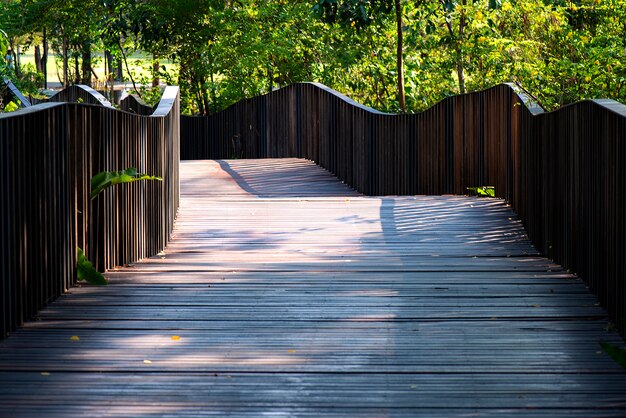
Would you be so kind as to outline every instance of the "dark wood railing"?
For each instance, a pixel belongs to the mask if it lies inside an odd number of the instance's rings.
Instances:
[[[132,94],[127,96],[127,97],[120,101],[120,109],[130,113],[133,113],[141,115],[150,115],[154,112],[154,108],[145,103],[141,98],[136,95]]]
[[[168,87],[159,106],[151,116],[140,116],[113,109],[97,95],[92,95],[88,89],[78,87],[64,93],[67,99],[91,104],[63,103],[45,103],[12,113],[0,115],[0,258],[1,314],[0,337],[4,336],[43,306],[69,288],[75,281],[76,247],[80,246],[100,270],[109,269],[156,254],[164,248],[172,228],[179,201],[179,110],[178,87]],[[99,171],[124,169],[133,166],[142,172],[164,177],[164,182],[142,182],[111,188],[94,200],[89,200],[90,178]]]
[[[584,101],[548,114],[530,104],[509,85],[502,85],[480,92],[447,98],[427,111],[413,115],[384,114],[363,106],[319,84],[296,84],[260,97],[241,101],[222,112],[209,117],[181,117],[182,159],[231,158],[298,157],[313,160],[361,192],[370,195],[403,194],[465,194],[467,187],[494,185],[497,196],[506,199],[518,213],[536,247],[545,254],[584,278],[624,332],[626,263],[626,222],[626,106],[613,101]],[[488,229],[490,225],[476,225],[481,229]]]
[[[4,85],[4,87],[8,90],[8,94],[4,96],[9,98],[10,96],[11,100],[15,99],[19,108],[30,107],[31,105],[31,101],[16,87],[12,81],[5,77],[0,80]]]
[[[89,104],[100,105],[107,107],[112,107],[110,102],[100,93],[88,86],[84,85],[72,85],[62,90],[47,100],[46,102],[65,102]]]

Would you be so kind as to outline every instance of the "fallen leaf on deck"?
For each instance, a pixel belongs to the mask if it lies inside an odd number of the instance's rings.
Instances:
[[[177,341],[181,340],[181,337],[177,335],[175,335],[171,337],[171,340]]]
[[[41,376],[50,376],[50,373],[48,372],[41,372],[41,374],[40,372]]]
[[[290,349],[289,348],[288,353],[293,354],[294,354],[298,351],[294,349]]]
[[[150,360],[145,359],[144,361],[143,359],[143,363],[146,364],[152,364],[152,361]]]
[[[70,339],[72,341],[79,341],[80,339],[80,337],[78,336],[71,336]]]

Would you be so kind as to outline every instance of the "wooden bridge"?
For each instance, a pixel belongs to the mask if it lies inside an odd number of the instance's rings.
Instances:
[[[548,258],[528,239],[538,222],[521,222],[532,211],[515,211],[506,201],[457,195],[361,194],[312,161],[300,158],[190,160],[178,162],[176,117],[176,98],[170,94],[151,117],[131,115],[95,105],[42,105],[54,117],[84,117],[82,131],[70,123],[59,155],[50,167],[63,172],[64,154],[83,162],[75,171],[88,171],[134,163],[167,178],[163,184],[138,184],[111,191],[101,200],[85,201],[86,185],[76,179],[55,177],[47,187],[33,188],[33,196],[19,194],[17,186],[1,189],[3,218],[19,224],[2,223],[3,325],[6,333],[13,317],[36,315],[0,343],[0,417],[39,416],[335,416],[339,417],[424,416],[624,416],[626,412],[626,372],[599,348],[601,340],[621,347],[624,343],[598,299],[603,293]],[[245,137],[216,139],[212,149],[197,150],[199,128],[260,130],[240,113],[237,123],[225,117],[218,123],[183,119],[182,153],[214,153],[244,153],[248,157],[315,150],[317,161],[353,184],[387,191],[393,184],[364,178],[358,157],[341,162],[343,151],[309,143],[304,135],[287,135],[291,143],[272,142],[276,136],[259,134],[255,142]],[[44,261],[34,258],[34,251],[61,237],[90,249],[111,280],[107,287],[76,286],[40,309],[64,285],[54,284],[55,279],[71,281],[73,257],[54,263],[62,249],[49,248]],[[423,175],[395,182],[407,190],[421,183],[454,190],[459,169],[444,168],[454,153],[441,158],[441,180]],[[32,128],[27,119],[41,113],[34,109],[0,120],[2,152],[15,152],[10,133]],[[113,128],[110,135],[88,128],[105,122],[142,131],[139,142]],[[623,299],[616,293],[619,278],[608,278],[612,318]],[[28,163],[13,163],[10,181],[26,183]],[[57,209],[49,220],[41,210],[21,210],[29,199]],[[402,171],[426,173],[422,166],[387,167],[379,164],[378,169],[401,177]],[[151,112],[127,102],[128,109],[144,115]],[[47,267],[56,277],[35,278]],[[48,202],[44,198],[53,184],[56,197]],[[277,132],[263,115],[265,132]],[[512,186],[508,202],[521,201]],[[86,133],[103,135],[76,143]],[[81,208],[60,204],[65,196]],[[611,272],[624,262],[620,260],[607,267]],[[128,208],[137,201],[145,211]],[[108,149],[132,149],[122,155]],[[559,240],[551,237],[550,246],[559,247]],[[330,163],[323,154],[335,155]]]
[[[160,255],[109,273],[110,286],[74,288],[0,345],[0,412],[3,416],[150,415],[283,416],[432,416],[475,415],[618,416],[626,413],[626,374],[607,356],[598,352],[600,340],[619,342],[617,335],[606,331],[606,316],[582,282],[535,252],[515,214],[500,200],[451,196],[371,197],[361,196],[315,165],[301,159],[183,162],[181,168],[181,208],[169,246]]]

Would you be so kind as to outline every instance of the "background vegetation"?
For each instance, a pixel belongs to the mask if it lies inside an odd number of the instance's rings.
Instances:
[[[35,65],[0,69],[24,87],[33,89],[44,82],[48,54],[55,54],[63,82],[92,84],[95,63],[108,69],[106,80],[129,78],[130,61],[124,59],[138,50],[148,54],[146,71],[135,71],[131,81],[141,85],[156,79],[181,86],[185,113],[210,114],[246,97],[251,97],[297,81],[319,81],[381,111],[421,111],[448,95],[481,89],[503,82],[517,82],[549,110],[584,98],[612,98],[626,102],[626,0],[189,0],[0,0],[0,27],[6,34],[0,42],[2,53],[9,47],[15,64],[23,51],[34,55]],[[167,67],[163,63],[167,58],[178,65]]]

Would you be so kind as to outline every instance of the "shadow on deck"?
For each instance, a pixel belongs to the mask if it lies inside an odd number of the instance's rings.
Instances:
[[[608,330],[606,314],[580,280],[536,253],[513,211],[501,200],[452,196],[364,197],[312,163],[302,160],[195,161],[181,163],[181,206],[171,244],[161,255],[109,273],[110,286],[76,288],[41,312],[38,321],[31,322],[0,343],[0,416],[200,416],[343,416],[347,417],[414,416],[624,416],[626,412],[626,373],[598,349],[600,340],[620,344],[619,335]]]

